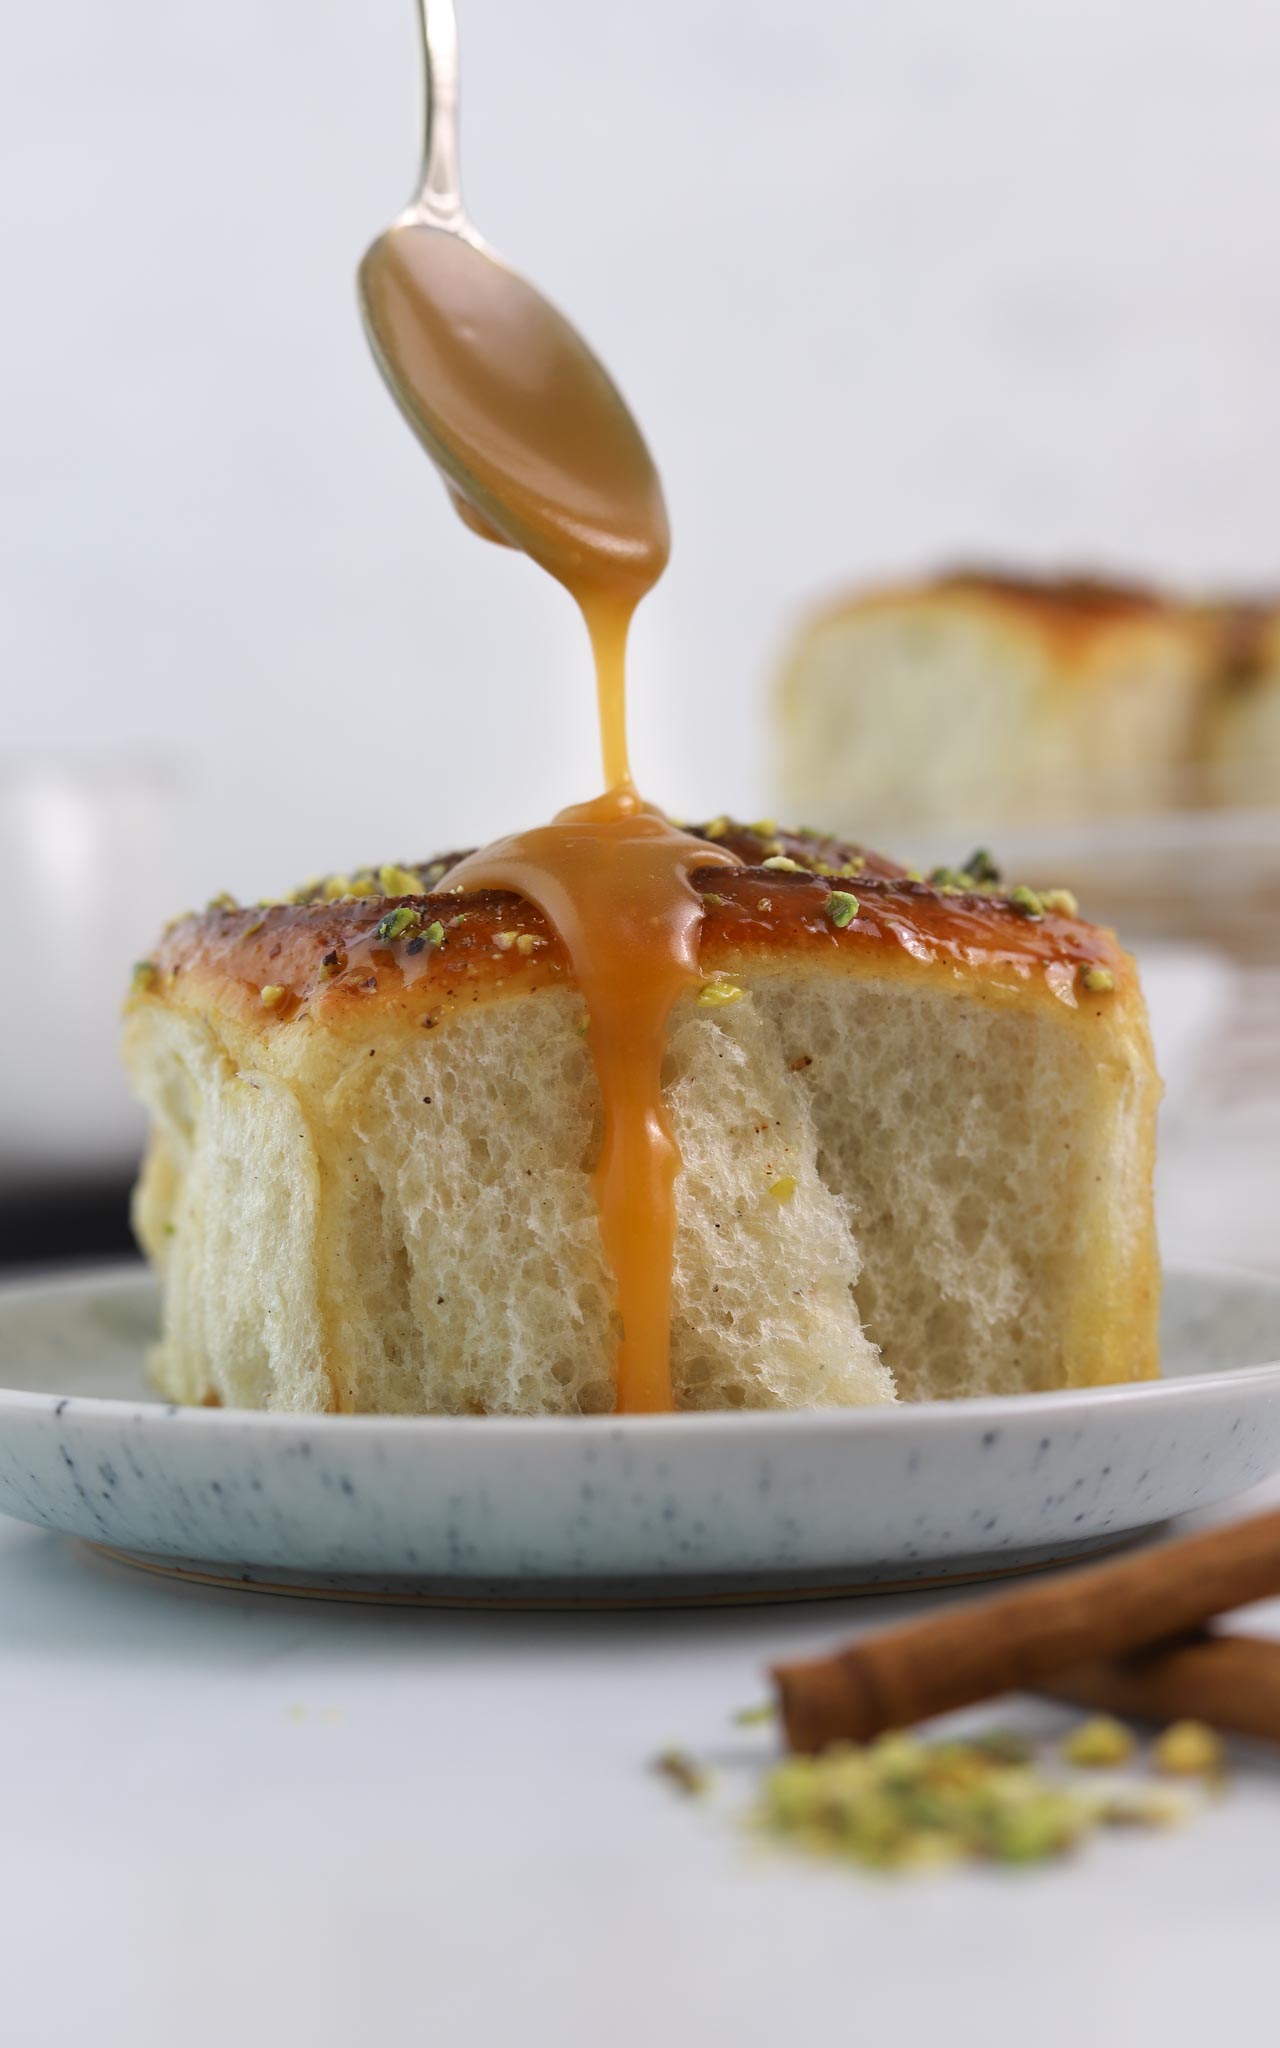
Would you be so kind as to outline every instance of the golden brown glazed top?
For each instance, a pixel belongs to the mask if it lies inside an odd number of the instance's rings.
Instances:
[[[1170,601],[1158,590],[1089,574],[1037,575],[1009,570],[958,567],[942,574],[936,587],[1006,600],[1053,619],[1105,624],[1157,616],[1165,611]]]
[[[1031,632],[1064,663],[1085,670],[1097,645],[1114,634],[1155,634],[1211,644],[1214,630],[1183,606],[1160,591],[1088,575],[1040,576],[996,569],[960,568],[917,581],[850,590],[819,606],[803,624],[810,631],[888,609],[918,609],[922,614],[961,607],[1000,625]]]
[[[745,863],[741,868],[698,871],[692,877],[704,900],[700,963],[706,976],[790,965],[877,975],[941,974],[1054,1000],[1080,1012],[1107,1012],[1137,988],[1135,969],[1111,933],[1081,919],[1066,891],[1035,895],[998,884],[986,855],[969,857],[979,872],[940,870],[922,879],[891,860],[818,834],[720,819],[687,830]],[[426,863],[310,884],[289,901],[241,908],[224,899],[173,924],[135,978],[135,989],[187,1004],[216,1000],[273,1029],[305,1014],[330,1029],[362,1028],[389,1006],[431,1029],[462,1009],[495,995],[575,985],[566,950],[542,914],[524,899],[496,889],[454,894],[447,879],[464,854],[454,852]]]

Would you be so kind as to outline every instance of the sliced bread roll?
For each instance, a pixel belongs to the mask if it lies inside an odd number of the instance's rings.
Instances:
[[[702,829],[749,864],[706,873],[702,963],[717,1000],[685,1002],[674,1015],[663,1083],[682,1155],[672,1313],[673,1379],[681,1408],[836,1406],[1078,1385],[1154,1374],[1157,1281],[1151,1199],[1156,1082],[1137,973],[1111,936],[1079,920],[1071,903],[998,892],[989,870],[925,882],[846,845],[718,820]],[[450,893],[447,861],[320,885],[272,908],[217,907],[176,924],[137,974],[126,1017],[125,1060],[153,1127],[134,1210],[138,1236],[161,1276],[164,1321],[154,1377],[172,1399],[303,1410],[576,1415],[610,1410],[617,1329],[590,1179],[601,1123],[583,1004],[559,940],[532,906],[496,892]]]

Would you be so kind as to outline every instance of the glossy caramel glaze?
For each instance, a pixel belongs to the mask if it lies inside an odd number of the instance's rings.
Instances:
[[[390,1006],[432,1029],[479,1001],[578,984],[565,942],[534,903],[502,889],[456,891],[448,878],[468,855],[454,852],[392,872],[397,880],[419,879],[422,890],[382,896],[373,877],[354,883],[375,893],[324,900],[325,883],[314,883],[287,903],[237,908],[217,906],[174,923],[137,979],[137,999],[233,1003],[271,1032],[307,1017],[324,1028],[358,1030]],[[683,828],[713,854],[731,853],[744,864],[730,870],[691,865],[690,879],[702,902],[700,962],[704,974],[795,966],[880,976],[960,978],[1026,997],[1041,995],[1081,1014],[1104,1016],[1137,992],[1136,970],[1111,933],[1065,911],[1026,917],[1002,889],[953,892],[949,886],[913,878],[899,863],[824,836],[719,820]],[[829,913],[833,892],[856,897],[857,913],[841,928]],[[396,909],[411,911],[414,921],[398,938],[378,935]],[[1082,979],[1091,967],[1112,974],[1115,989],[1092,993]],[[763,865],[779,858],[796,860],[798,872]],[[263,1004],[262,988],[284,991],[278,1002]]]

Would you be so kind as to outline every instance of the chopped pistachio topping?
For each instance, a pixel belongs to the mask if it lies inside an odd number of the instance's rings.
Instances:
[[[762,912],[767,912],[771,911],[773,906],[772,899],[768,897],[758,899],[757,905],[757,909]]]
[[[433,947],[439,946],[444,942],[445,934],[444,925],[438,920],[434,920],[426,929],[424,935],[427,944]]]
[[[288,994],[287,988],[282,985],[269,984],[261,987],[259,991],[261,1004],[267,1008],[276,1008],[284,1002]]]
[[[1064,887],[1041,892],[1041,899],[1044,909],[1050,913],[1076,918],[1079,913],[1079,904],[1074,892]]]
[[[206,911],[234,911],[240,907],[236,898],[228,892],[222,891],[211,898],[206,906]]]
[[[382,942],[392,942],[420,930],[421,920],[417,911],[409,905],[401,905],[381,917],[374,927],[373,938]]]
[[[1104,993],[1113,991],[1115,987],[1115,979],[1113,971],[1107,967],[1095,964],[1082,965],[1080,976],[1083,986],[1091,993]]]
[[[978,887],[997,887],[1002,879],[1001,872],[987,848],[980,847],[973,852],[964,863],[964,870]]]
[[[532,955],[536,948],[545,942],[540,936],[532,933],[524,932],[519,935],[516,942],[516,947],[519,952],[526,957]]]
[[[1098,1715],[1083,1721],[1063,1741],[1061,1748],[1063,1758],[1069,1764],[1082,1768],[1113,1768],[1128,1762],[1135,1751],[1135,1739],[1130,1729],[1114,1717],[1107,1715]]]
[[[768,1192],[771,1198],[781,1204],[791,1202],[797,1190],[797,1181],[794,1176],[786,1175],[780,1177],[771,1183]]]
[[[252,938],[265,927],[265,918],[259,917],[244,928],[241,934],[242,939]]]
[[[1016,886],[1010,893],[1009,900],[1011,907],[1030,920],[1040,920],[1044,913],[1044,904],[1039,894],[1024,884]]]
[[[724,838],[731,828],[731,822],[728,817],[722,814],[708,823],[704,828],[703,835],[707,840],[718,840]]]
[[[841,878],[851,878],[863,872],[867,866],[865,856],[856,855],[840,866],[837,872]]]
[[[976,888],[975,879],[968,871],[940,865],[929,872],[928,879],[931,886],[946,894],[970,893]]]
[[[1152,1761],[1156,1770],[1169,1776],[1219,1776],[1225,1771],[1226,1753],[1222,1739],[1213,1728],[1198,1720],[1184,1719],[1169,1726],[1156,1741],[1152,1753]]]
[[[770,818],[757,821],[750,828],[752,832],[763,838],[773,838],[777,836],[779,828],[776,820]]]
[[[333,875],[325,881],[322,888],[322,898],[326,901],[336,901],[352,893],[350,878],[344,875]]]
[[[857,897],[847,892],[833,890],[829,895],[824,907],[826,916],[840,929],[847,927],[858,914],[860,906]]]
[[[515,945],[518,935],[514,930],[499,931],[492,936],[494,945],[500,952],[509,952]]]
[[[157,966],[151,960],[140,960],[133,966],[131,978],[131,990],[135,993],[144,992],[154,987],[159,977]]]
[[[684,1750],[672,1748],[660,1753],[653,1761],[653,1769],[687,1796],[696,1797],[703,1795],[710,1789],[711,1774]]]
[[[777,1706],[773,1700],[767,1700],[736,1710],[731,1717],[733,1725],[743,1727],[767,1724],[777,1719]]]
[[[385,864],[378,869],[378,885],[382,895],[393,896],[416,894],[421,892],[421,881],[416,873],[396,864]]]
[[[711,891],[703,892],[702,898],[704,905],[708,908],[717,909],[723,907],[725,899],[722,895]]]
[[[775,871],[794,873],[802,873],[806,871],[800,863],[782,853],[778,853],[770,856],[761,863],[764,868]]]
[[[697,1003],[705,1007],[716,1007],[725,1006],[736,1002],[744,995],[741,987],[729,980],[717,978],[713,980],[704,981],[698,992]]]

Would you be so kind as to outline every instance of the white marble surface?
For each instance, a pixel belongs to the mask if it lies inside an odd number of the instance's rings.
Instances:
[[[0,1719],[7,1763],[0,1854],[5,2039],[18,2048],[239,2048],[417,2043],[631,2048],[833,2040],[1053,2048],[1126,2040],[1190,2048],[1210,2039],[1262,2039],[1280,1993],[1274,1950],[1280,1905],[1280,1765],[1242,1755],[1230,1795],[1174,1835],[1100,1840],[1073,1864],[1014,1876],[978,1872],[903,1885],[753,1856],[733,1818],[768,1733],[733,1729],[731,1712],[760,1696],[762,1666],[905,1611],[904,1600],[682,1614],[504,1617],[334,1606],[201,1589],[143,1577],[52,1536],[0,1521]],[[646,1758],[673,1739],[721,1761],[714,1803],[691,1806],[645,1770]],[[1003,1712],[1055,1724],[1057,1711],[1025,1704]],[[1280,1634],[1280,1602],[1257,1617]]]

